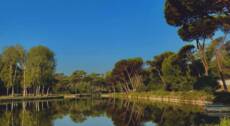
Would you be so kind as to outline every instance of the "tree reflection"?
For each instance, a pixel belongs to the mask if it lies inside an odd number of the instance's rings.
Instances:
[[[210,125],[210,126],[218,124],[221,120],[217,117],[211,117],[202,113],[200,109],[193,108],[192,106],[176,106],[165,104],[159,103],[151,103],[147,104],[143,102],[142,103],[133,101],[132,102],[123,100],[107,99],[101,99],[97,100],[93,99],[81,99],[83,100],[48,101],[34,101],[22,102],[0,103],[0,126],[54,126],[53,122],[57,119],[61,119],[66,116],[70,117],[73,122],[78,123],[82,123],[86,121],[89,117],[97,117],[101,116],[111,118],[115,126],[143,126],[147,122],[153,122],[161,126],[199,126]]]

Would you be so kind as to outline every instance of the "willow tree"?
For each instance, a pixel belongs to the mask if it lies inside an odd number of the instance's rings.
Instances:
[[[26,65],[27,70],[26,73],[26,80],[28,85],[26,86],[32,86],[33,92],[37,95],[41,93],[42,94],[44,94],[46,89],[46,91],[47,95],[50,89],[50,85],[52,82],[56,64],[55,63],[54,53],[48,48],[44,46],[37,46],[35,47],[34,47],[29,50]]]
[[[165,17],[167,21],[168,24],[173,26],[178,27],[178,33],[181,38],[185,41],[196,41],[196,45],[199,52],[202,63],[205,69],[205,75],[208,76],[209,69],[209,65],[205,53],[205,42],[210,39],[212,39],[218,29],[222,30],[224,33],[228,33],[229,25],[230,8],[230,4],[229,0],[166,0],[165,5]]]
[[[15,85],[20,83],[21,80],[18,77],[21,72],[20,65],[19,66],[21,58],[20,53],[21,53],[20,51],[22,47],[18,45],[15,46],[12,46],[5,48],[2,54],[2,64],[1,77],[5,87],[6,87],[7,91],[7,95],[9,94],[9,90],[11,87],[11,92],[13,96],[14,94],[14,89]]]

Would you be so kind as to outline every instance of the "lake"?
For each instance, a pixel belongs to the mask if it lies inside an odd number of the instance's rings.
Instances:
[[[98,99],[84,98],[86,99],[64,100],[36,101],[12,102],[0,103],[0,126],[207,126],[205,125],[212,126],[219,124],[222,114],[206,113],[202,107],[189,105],[158,103],[146,101],[139,102],[135,101],[131,101],[111,99]]]

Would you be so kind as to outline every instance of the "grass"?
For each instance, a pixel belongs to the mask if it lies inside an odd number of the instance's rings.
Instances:
[[[64,96],[57,95],[47,96],[43,95],[45,96],[24,96],[26,97],[22,96],[0,96],[0,101],[4,101],[13,100],[17,101],[18,100],[29,100],[44,99],[49,99],[60,98],[64,98]]]
[[[117,93],[116,92],[115,97],[126,97],[126,96],[130,97],[134,97],[134,98],[139,96],[140,97],[166,97],[179,99],[184,100],[201,100],[212,101],[214,99],[214,95],[210,94],[206,92],[200,91],[194,91],[184,92],[186,91],[182,92],[183,91],[178,92],[174,92],[160,91],[155,91],[153,92],[136,92],[126,93],[128,94],[124,93]]]

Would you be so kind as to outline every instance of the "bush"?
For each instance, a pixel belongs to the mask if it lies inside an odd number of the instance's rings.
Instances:
[[[197,90],[203,90],[207,92],[212,92],[216,91],[219,87],[218,83],[216,78],[212,76],[204,76],[200,78],[199,78],[195,84],[194,85],[194,89]]]
[[[176,59],[176,55],[172,55],[163,62],[162,69],[164,78],[168,86],[166,87],[170,90],[177,91],[185,91],[192,90],[193,88],[193,84],[195,83],[196,79],[196,78],[191,75],[189,71],[182,71],[181,66],[178,65],[175,60]]]
[[[160,90],[164,90],[164,85],[160,83],[149,83],[146,88],[146,91],[153,91]]]

